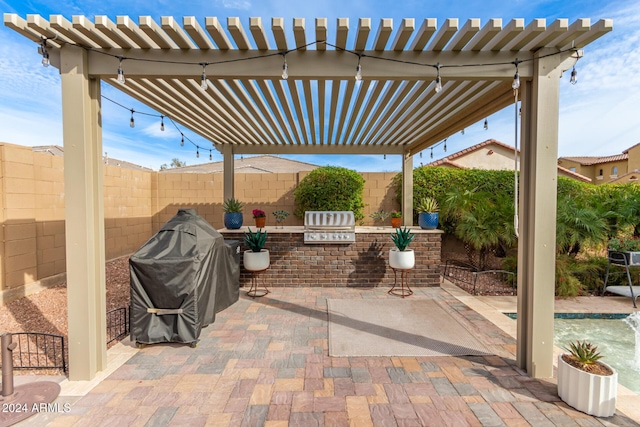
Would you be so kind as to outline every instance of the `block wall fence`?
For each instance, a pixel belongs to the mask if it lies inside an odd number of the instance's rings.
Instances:
[[[0,292],[0,304],[64,281],[66,267],[65,242],[64,158],[33,152],[31,148],[0,142]],[[223,228],[223,174],[166,173],[128,169],[105,164],[103,170],[105,233],[105,255],[108,260],[133,253],[181,208],[193,208],[216,229]],[[295,203],[293,193],[298,184],[309,172],[269,174],[235,174],[235,197],[245,203],[244,218],[245,225],[254,223],[250,212],[257,207],[267,212],[267,225],[274,225],[273,210],[284,209],[292,213],[284,225],[302,225],[303,221],[294,217]],[[399,208],[391,182],[396,172],[362,173],[364,179],[365,225],[373,225],[370,213],[381,209],[388,211]]]

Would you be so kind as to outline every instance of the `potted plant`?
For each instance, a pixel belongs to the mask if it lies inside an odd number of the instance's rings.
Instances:
[[[416,206],[416,211],[419,213],[418,218],[418,223],[422,229],[436,229],[438,225],[439,219],[439,207],[436,199],[431,197],[426,197],[420,200]]]
[[[280,224],[291,214],[288,211],[284,210],[277,210],[272,213],[275,217],[276,221],[276,228],[280,228],[284,227]]]
[[[396,229],[394,234],[390,234],[395,247],[390,249],[389,256],[389,265],[395,269],[412,269],[415,265],[415,255],[413,249],[407,249],[412,240],[413,240],[414,236],[406,226],[404,229],[398,228]]]
[[[397,228],[401,227],[402,221],[402,213],[401,211],[393,210],[391,213],[391,225],[393,228]]]
[[[386,212],[383,210],[378,210],[380,211],[373,212],[370,216],[374,221],[374,225],[377,221],[378,224],[379,222],[382,227],[382,225],[386,219],[390,216],[390,213]]]
[[[259,209],[254,209],[252,212],[255,223],[257,228],[262,228],[265,226],[266,220],[266,215],[264,211]]]
[[[263,249],[267,236],[267,231],[259,230],[255,233],[249,228],[247,233],[244,234],[244,242],[250,248],[244,252],[243,258],[245,270],[254,271],[261,271],[267,269],[270,264],[269,250]]]
[[[636,238],[613,238],[609,240],[608,247],[609,259],[614,263],[624,265],[624,261],[622,257],[626,258],[627,265],[640,266],[640,239]],[[612,255],[612,252],[617,252],[622,255]]]
[[[223,205],[224,217],[224,224],[227,229],[239,229],[242,225],[243,221],[242,210],[244,206],[243,203],[234,198],[230,198],[225,201]]]
[[[599,417],[608,417],[614,415],[617,396],[618,372],[610,366],[600,361],[602,357],[595,346],[588,342],[577,341],[570,344],[570,348],[564,348],[570,353],[565,353],[558,356],[558,368],[557,372],[558,392],[560,398],[569,405],[578,410]]]

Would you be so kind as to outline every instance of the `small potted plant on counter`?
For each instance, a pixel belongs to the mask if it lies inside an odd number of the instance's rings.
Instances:
[[[255,220],[255,224],[257,228],[262,228],[265,226],[266,220],[266,215],[265,211],[259,209],[255,209],[252,211],[253,217]]]
[[[565,348],[569,353],[558,355],[558,368],[557,372],[558,394],[561,399],[569,405],[578,410],[599,417],[608,417],[614,415],[617,396],[618,372],[610,366],[600,361],[602,357],[595,346],[586,341],[571,343],[569,348]]]
[[[230,198],[225,201],[223,205],[224,217],[224,224],[227,229],[238,229],[242,226],[243,222],[242,210],[244,206],[243,203],[234,198]]]
[[[391,225],[393,228],[397,228],[401,227],[402,223],[402,213],[401,211],[393,210],[391,213]]]
[[[284,221],[290,214],[288,211],[284,210],[277,210],[272,213],[275,217],[276,221],[276,228],[283,228],[282,224]]]
[[[439,221],[439,207],[437,202],[435,198],[430,197],[426,197],[420,200],[416,206],[416,210],[419,214],[418,219],[419,224],[422,229],[436,229],[438,225]]]
[[[396,229],[394,234],[390,234],[395,247],[390,249],[389,256],[389,265],[395,269],[410,269],[414,267],[415,263],[415,255],[413,249],[407,249],[412,240],[413,240],[414,236],[406,226],[404,229],[398,228]]]
[[[269,250],[263,249],[267,236],[267,231],[259,230],[255,233],[249,228],[247,233],[244,234],[244,242],[250,248],[244,252],[243,258],[245,270],[254,271],[261,271],[267,269],[270,264]]]
[[[390,215],[390,213],[383,210],[379,210],[379,211],[374,212],[369,216],[374,220],[374,224],[376,223],[380,224],[381,229],[384,222]]]

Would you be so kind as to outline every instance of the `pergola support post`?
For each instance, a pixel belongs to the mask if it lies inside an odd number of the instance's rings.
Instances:
[[[522,133],[520,199],[521,224],[518,246],[518,286],[517,365],[534,378],[547,378],[553,376],[554,314],[556,240],[557,174],[560,56],[543,57],[551,51],[544,49],[535,55],[533,80],[522,83]]]
[[[223,162],[223,195],[224,201],[234,197],[234,153],[232,145],[226,145],[222,148]]]
[[[402,202],[403,224],[405,226],[413,226],[413,156],[408,153],[403,154],[402,171]]]
[[[69,380],[91,380],[97,372],[105,369],[107,364],[106,349],[105,254],[102,151],[101,103],[100,79],[90,79],[88,75],[88,55],[86,50],[75,46],[66,46],[61,49],[61,73],[64,152],[66,267],[67,275]]]

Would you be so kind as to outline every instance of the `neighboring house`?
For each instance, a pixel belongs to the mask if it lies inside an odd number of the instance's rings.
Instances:
[[[490,139],[483,142],[462,150],[436,161],[430,163],[424,166],[438,166],[471,169],[500,170],[513,170],[515,162],[514,159],[514,147],[508,145],[493,139]],[[572,171],[562,166],[558,166],[558,175],[578,180],[584,182],[591,182],[590,178],[575,171]],[[520,152],[518,149],[518,167]]]
[[[560,157],[557,164],[591,178],[593,183],[597,184],[610,183],[620,183],[637,182],[640,177],[640,144],[636,144],[620,154],[608,156],[582,156]]]
[[[105,156],[103,156],[103,163],[107,165],[142,171],[152,171],[152,169],[132,163],[125,161],[111,158],[107,157],[105,152]],[[56,145],[50,145],[48,146],[36,146],[32,147],[33,152],[48,154],[59,157],[64,157],[64,151],[63,147]]]
[[[236,158],[234,161],[234,169],[236,173],[291,173],[314,170],[319,166],[312,164],[288,159],[272,155],[258,155],[248,157]],[[223,161],[174,168],[168,168],[160,171],[160,173],[223,173]]]

